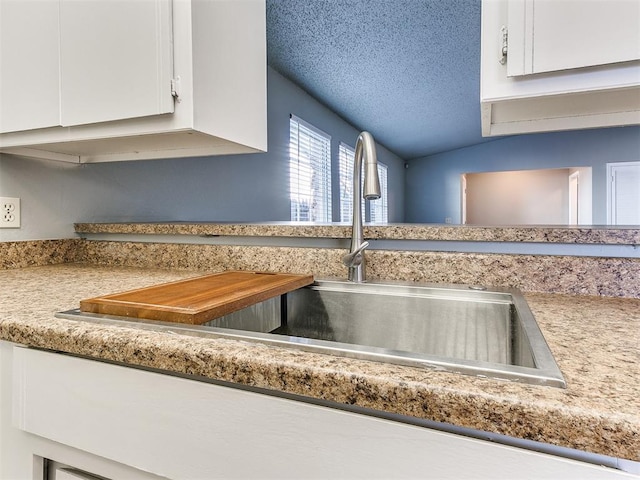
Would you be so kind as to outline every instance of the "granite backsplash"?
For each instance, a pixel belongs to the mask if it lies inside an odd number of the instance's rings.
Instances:
[[[617,297],[640,298],[640,259],[629,258],[445,252],[390,250],[372,250],[366,252],[368,278],[435,283],[456,283],[517,288],[525,292],[557,293]],[[18,268],[63,263],[81,263],[108,266],[127,266],[216,272],[230,269],[311,273],[318,277],[346,277],[347,272],[341,261],[344,250],[335,248],[193,244],[64,239],[0,243],[0,269]]]

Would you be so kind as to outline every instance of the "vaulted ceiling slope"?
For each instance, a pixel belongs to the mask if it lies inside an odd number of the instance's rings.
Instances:
[[[358,128],[370,131],[378,141],[403,159],[418,158],[483,142],[481,135],[479,96],[480,71],[480,24],[481,0],[267,0],[267,44],[269,65]]]

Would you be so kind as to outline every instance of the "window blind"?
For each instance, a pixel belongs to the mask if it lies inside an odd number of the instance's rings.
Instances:
[[[290,147],[289,158],[290,180],[291,221],[322,222],[331,222],[331,141],[330,136],[292,114],[290,120]]]
[[[355,150],[342,142],[339,146],[339,164],[340,186],[340,222],[352,222],[353,193],[353,176],[355,156]],[[370,221],[378,223],[388,223],[387,184],[387,166],[378,161],[378,172],[380,181],[381,195],[380,199],[368,202],[370,211]],[[365,202],[361,202],[362,208],[362,218],[365,219]],[[360,187],[363,188],[363,179]]]
[[[388,209],[387,180],[387,165],[378,162],[378,171],[380,186],[381,198],[369,202],[370,208],[370,222],[375,223],[388,223]]]
[[[339,144],[339,167],[340,189],[340,222],[352,222],[353,191],[353,180],[354,158],[355,153],[354,149],[343,143]],[[363,203],[362,217],[364,220],[364,205]]]

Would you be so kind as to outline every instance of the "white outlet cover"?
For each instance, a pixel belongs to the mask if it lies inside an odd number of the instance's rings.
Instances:
[[[20,228],[21,218],[20,199],[13,197],[0,197],[0,228]]]

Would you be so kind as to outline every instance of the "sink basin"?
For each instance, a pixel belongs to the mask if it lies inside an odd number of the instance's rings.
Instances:
[[[372,282],[360,284],[345,281],[319,280],[310,285],[213,320],[201,326],[184,325],[83,313],[76,310],[59,313],[60,317],[106,322],[134,322],[153,329],[169,329],[173,332],[201,336],[230,337],[317,352],[375,361],[450,371],[473,375],[534,384],[564,387],[565,381],[524,298],[519,291],[511,289],[488,289],[473,286],[413,284],[386,282]]]
[[[276,341],[279,335],[288,343],[307,350],[316,350],[352,357],[408,365],[442,369],[483,376],[565,387],[565,382],[523,296],[517,290],[497,289],[487,290],[481,287],[376,283],[357,284],[343,281],[317,281],[311,286],[291,292],[285,296],[263,302],[204,324],[209,327],[267,334]]]

